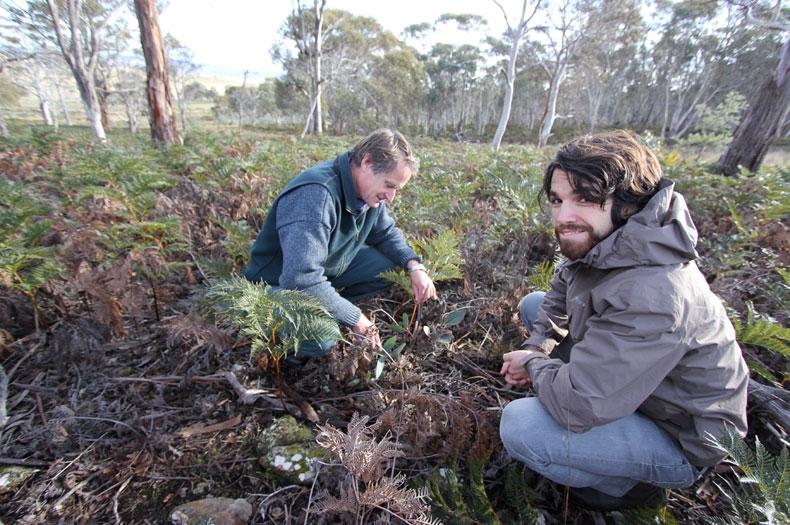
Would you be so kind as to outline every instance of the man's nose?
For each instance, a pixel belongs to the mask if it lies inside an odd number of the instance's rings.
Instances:
[[[571,223],[577,222],[578,218],[575,212],[575,208],[571,205],[567,203],[561,203],[555,210],[554,219],[556,224],[560,224]]]

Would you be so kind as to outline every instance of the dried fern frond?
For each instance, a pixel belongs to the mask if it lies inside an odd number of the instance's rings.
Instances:
[[[430,493],[425,489],[419,490],[405,488],[406,478],[401,474],[392,478],[383,476],[385,462],[402,455],[397,443],[390,442],[387,435],[380,441],[375,440],[375,433],[379,426],[378,422],[367,426],[370,417],[354,413],[345,433],[330,425],[318,426],[320,432],[316,438],[318,444],[333,453],[348,473],[347,481],[340,487],[340,497],[325,494],[315,506],[317,513],[332,512],[343,514],[348,518],[353,517],[353,523],[376,523],[373,518],[377,512],[381,521],[385,516],[396,516],[399,523],[419,525],[438,525],[427,514],[429,508],[426,503]]]
[[[316,438],[317,444],[333,453],[338,460],[349,472],[353,476],[359,478],[362,482],[370,483],[380,478],[383,474],[383,463],[403,455],[397,444],[389,441],[386,436],[380,441],[375,440],[375,432],[381,424],[377,422],[368,426],[369,416],[359,416],[356,412],[348,426],[348,432],[344,433],[328,424],[324,426],[318,426],[320,431]]]
[[[202,347],[212,347],[222,349],[231,347],[232,341],[229,335],[214,325],[208,323],[204,315],[197,312],[190,312],[183,315],[178,315],[165,320],[160,324],[167,335],[166,342],[168,346],[172,348],[178,345],[187,346],[191,349]]]

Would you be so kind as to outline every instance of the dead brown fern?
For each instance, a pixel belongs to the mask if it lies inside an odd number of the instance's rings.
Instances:
[[[381,522],[410,524],[417,525],[439,525],[437,521],[430,519],[429,507],[424,503],[428,496],[426,488],[418,490],[405,488],[406,478],[401,474],[391,477],[384,477],[385,464],[395,458],[404,455],[397,444],[390,441],[387,434],[378,442],[375,437],[379,422],[367,426],[370,417],[354,413],[346,434],[330,425],[318,426],[320,431],[316,439],[319,445],[331,452],[348,473],[346,479],[339,489],[339,497],[324,493],[313,509],[319,513],[333,513],[350,524],[359,525]]]
[[[415,457],[436,456],[441,462],[464,456],[475,440],[477,434],[485,430],[481,425],[477,404],[473,395],[457,397],[425,391],[414,385],[404,393],[403,397],[393,400],[392,406],[379,417],[379,421],[385,430],[398,436],[398,442],[406,444],[408,454]]]

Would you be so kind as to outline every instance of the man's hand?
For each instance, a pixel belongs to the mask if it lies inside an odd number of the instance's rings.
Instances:
[[[530,355],[537,352],[536,350],[519,350],[504,354],[503,359],[503,365],[501,369],[500,374],[504,375],[507,383],[513,386],[525,386],[531,384],[531,379],[527,370],[521,363]]]
[[[436,299],[436,292],[434,283],[425,270],[417,270],[409,273],[409,275],[414,293],[415,301],[420,304],[430,299]]]
[[[381,343],[379,333],[376,325],[372,322],[363,314],[361,314],[358,323],[352,327],[353,332],[359,337],[363,337],[367,340],[367,344],[372,348],[377,349],[381,349]]]

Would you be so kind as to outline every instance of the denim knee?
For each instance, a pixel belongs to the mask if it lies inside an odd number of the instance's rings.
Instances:
[[[511,456],[526,464],[530,468],[541,473],[547,464],[547,455],[541,452],[544,445],[545,435],[539,430],[544,426],[541,422],[546,417],[551,418],[540,403],[539,398],[520,398],[505,406],[500,421],[500,437],[508,452]]]
[[[524,324],[530,332],[533,330],[534,322],[537,316],[537,312],[545,296],[546,292],[540,291],[536,291],[525,296],[520,302],[519,307],[521,319]]]

